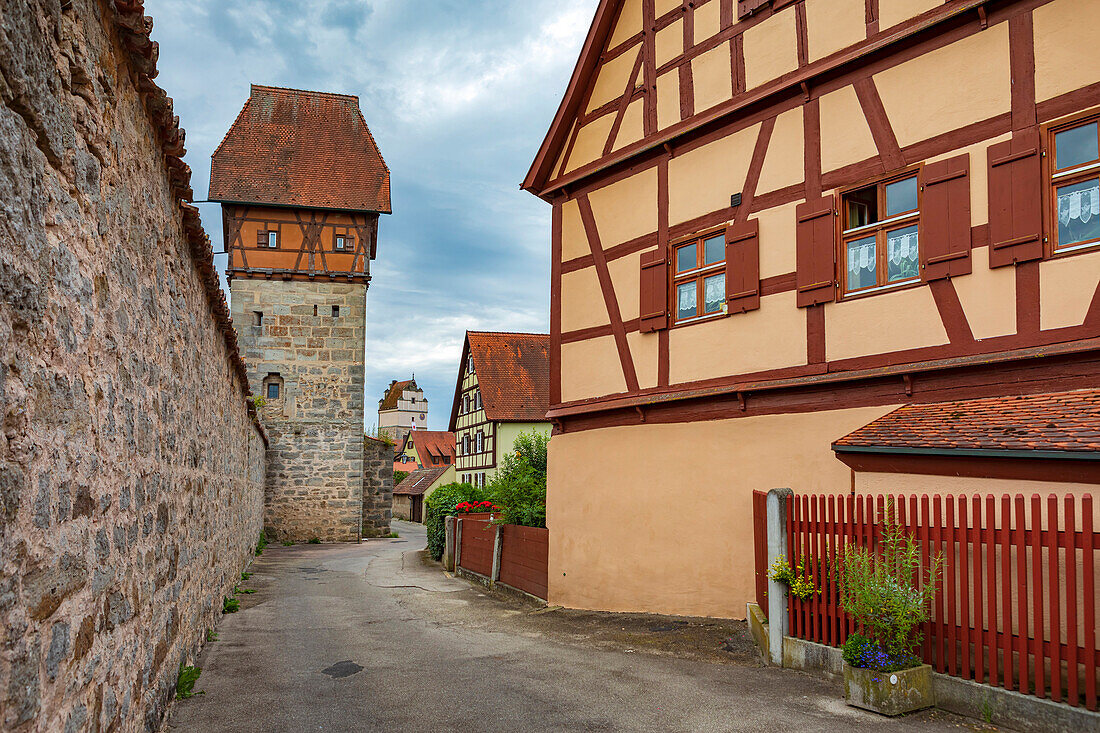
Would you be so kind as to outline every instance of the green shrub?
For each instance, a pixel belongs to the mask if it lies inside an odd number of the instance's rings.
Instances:
[[[177,699],[187,699],[197,694],[203,694],[202,690],[197,693],[193,691],[194,686],[201,674],[201,668],[193,666],[185,666],[181,660],[177,678],[176,695]]]
[[[908,652],[904,653],[899,656],[891,656],[885,652],[877,641],[857,633],[853,633],[848,638],[842,650],[842,658],[850,667],[873,669],[884,672],[892,672],[911,668],[922,664],[920,658]]]
[[[408,472],[395,470],[393,476],[393,485],[396,486],[400,484],[404,479],[408,477],[409,473]]]
[[[225,614],[236,613],[239,609],[239,601],[235,597],[223,597],[223,613]]]
[[[483,499],[483,495],[481,491],[470,484],[451,483],[438,488],[429,496],[425,503],[425,523],[428,547],[433,559],[438,560],[442,557],[445,543],[445,531],[444,518],[455,514],[454,506],[465,501],[479,501]]]
[[[308,544],[321,544],[321,540],[317,537],[314,537],[308,540]]]
[[[768,578],[774,581],[786,584],[792,594],[802,600],[806,600],[812,597],[816,591],[819,595],[821,591],[817,589],[804,567],[803,559],[799,560],[797,569],[792,568],[785,558],[777,557],[769,571]]]
[[[942,566],[942,555],[937,554],[930,559],[929,566],[922,572],[920,547],[896,520],[892,499],[880,528],[881,540],[881,554],[861,547],[850,547],[845,550],[840,577],[841,600],[844,610],[860,623],[883,655],[874,657],[875,663],[889,666],[915,660],[911,652],[922,640],[917,626],[930,618],[929,607],[935,596],[935,588]],[[913,578],[922,578],[923,584],[915,584]]]
[[[545,528],[547,450],[549,436],[541,432],[520,433],[515,440],[512,453],[505,455],[498,471],[486,488],[487,497],[503,508],[501,518],[503,523]]]

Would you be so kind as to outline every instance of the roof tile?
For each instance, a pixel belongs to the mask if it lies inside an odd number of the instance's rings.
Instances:
[[[549,334],[483,332],[468,332],[467,336],[487,419],[494,421],[533,422],[545,421],[549,406],[550,367],[549,362]]]

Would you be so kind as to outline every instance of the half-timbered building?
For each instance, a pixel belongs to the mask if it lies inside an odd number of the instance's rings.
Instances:
[[[601,0],[568,89],[523,186],[553,205],[550,417],[555,423],[549,461],[550,602],[575,607],[741,617],[753,591],[751,491],[785,486],[801,491],[969,491],[1082,492],[1100,479],[1096,440],[1100,315],[1100,3],[1070,0]],[[711,457],[684,471],[684,455]]]
[[[546,334],[481,332],[467,332],[460,362],[449,427],[456,440],[456,475],[460,482],[483,486],[493,476],[520,433],[538,431],[550,433],[550,425],[545,418],[549,401],[550,366],[549,357],[550,337]]]

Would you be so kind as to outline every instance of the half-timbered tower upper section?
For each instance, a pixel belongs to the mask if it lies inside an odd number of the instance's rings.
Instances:
[[[357,282],[369,282],[371,260],[376,258],[378,215],[390,212],[390,173],[360,111],[356,96],[252,85],[250,97],[212,158],[209,200],[222,202],[224,247],[229,254],[226,277]]]

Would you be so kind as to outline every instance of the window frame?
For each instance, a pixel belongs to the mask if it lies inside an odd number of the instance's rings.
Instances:
[[[279,249],[279,243],[281,239],[281,234],[277,226],[275,229],[266,229],[266,239],[267,241],[266,248],[270,250],[275,249]],[[275,245],[272,244],[272,234],[275,238]]]
[[[1100,178],[1100,158],[1094,162],[1061,170],[1055,168],[1057,151],[1055,140],[1055,134],[1092,123],[1097,124],[1098,136],[1098,147],[1100,147],[1100,108],[1094,107],[1040,125],[1041,160],[1045,191],[1043,198],[1043,232],[1045,257],[1052,259],[1100,250],[1100,237],[1060,248],[1058,246],[1057,188],[1093,178]],[[1054,176],[1061,176],[1057,183]]]
[[[670,329],[718,319],[728,315],[728,310],[725,287],[723,291],[722,302],[719,310],[682,319],[679,318],[678,286],[692,280],[696,281],[697,312],[701,307],[705,307],[705,279],[719,274],[726,275],[727,262],[725,248],[725,232],[728,224],[724,223],[722,225],[673,240],[669,245],[668,270],[669,292],[668,296],[670,323]],[[694,243],[697,247],[696,267],[683,273],[676,273],[678,249]],[[708,265],[699,265],[705,258],[705,241],[715,237],[721,237],[723,250],[721,260]]]
[[[924,198],[924,162],[887,174],[872,177],[836,190],[837,209],[834,260],[836,264],[837,301],[851,300],[925,285],[921,270],[921,251],[922,221]],[[879,273],[885,279],[887,271],[886,231],[916,225],[918,230],[917,273],[915,277],[891,283],[878,283]],[[876,238],[876,285],[853,289],[848,288],[847,242],[865,238],[873,232]],[[880,219],[875,223],[845,230],[847,216],[846,195],[876,185],[876,202]],[[885,192],[886,186],[915,176],[917,183],[917,205],[915,209],[885,218],[886,201]]]

